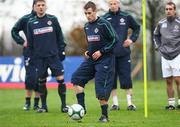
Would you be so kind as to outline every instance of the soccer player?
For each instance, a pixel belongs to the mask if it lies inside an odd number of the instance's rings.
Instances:
[[[130,47],[137,39],[139,35],[140,30],[140,26],[139,26],[131,15],[125,12],[120,9],[120,4],[119,0],[110,0],[108,1],[109,5],[109,12],[108,12],[103,16],[106,20],[110,22],[115,30],[117,35],[118,35],[119,39],[115,46],[114,50],[115,58],[115,75],[113,87],[112,92],[113,104],[111,108],[111,110],[119,110],[120,108],[118,103],[117,90],[116,92],[117,86],[117,78],[119,75],[120,84],[120,88],[125,90],[127,95],[127,101],[128,105],[127,109],[130,110],[134,110],[137,108],[136,107],[132,102],[132,87],[131,72]],[[133,31],[130,37],[128,39],[128,30],[129,28],[133,30]]]
[[[77,70],[73,73],[72,78],[71,80],[74,85],[74,87],[78,103],[82,105],[84,108],[86,110],[84,97],[85,98],[84,88],[86,83],[90,80],[94,78],[95,78],[95,86],[96,96],[101,106],[101,111],[102,115],[99,119],[100,122],[108,122],[108,101],[110,94],[112,86],[113,78],[112,73],[113,75],[113,63],[114,63],[112,54],[112,50],[115,43],[116,38],[115,33],[110,23],[103,19],[97,16],[97,12],[96,5],[92,2],[90,1],[85,4],[84,8],[84,12],[88,21],[89,22],[85,24],[84,28],[88,44],[88,48],[85,54],[86,59],[84,61]]]
[[[22,39],[24,38],[20,36],[19,32],[22,30],[27,38],[27,24],[29,19],[34,17],[36,14],[34,10],[34,9],[31,12],[31,13],[24,16],[19,19],[13,27],[11,31],[11,34],[16,43],[22,45],[23,47],[23,52],[25,68],[26,72],[25,81],[25,87],[26,91],[25,104],[23,108],[23,110],[28,111],[30,108],[31,102],[31,98],[33,90],[35,91],[34,105],[33,109],[35,110],[39,108],[38,104],[39,100],[39,95],[40,97],[38,90],[37,80],[36,73],[36,69],[33,60],[31,60],[32,57],[27,47],[27,43],[26,39]],[[33,3],[33,9],[34,8],[34,1]]]
[[[159,21],[155,29],[154,33],[154,37],[155,49],[160,52],[161,56],[161,62],[163,78],[167,79],[166,80],[167,88],[168,104],[165,108],[165,109],[170,110],[174,110],[175,108],[175,100],[174,93],[173,82],[174,80],[177,86],[178,102],[177,109],[180,109],[180,16],[179,18],[176,14],[176,7],[175,3],[171,2],[168,2],[165,7],[166,18],[163,19]]]
[[[65,45],[64,40],[61,28],[57,18],[55,16],[48,14],[46,14],[46,8],[47,10],[46,1],[44,0],[35,0],[35,8],[37,16],[31,19],[28,23],[28,32],[27,36],[28,42],[28,47],[35,57],[36,65],[37,65],[39,84],[39,89],[42,103],[42,107],[37,111],[40,113],[44,112],[48,112],[48,109],[46,101],[47,95],[47,91],[45,83],[46,82],[45,78],[48,67],[51,71],[52,72],[52,76],[55,76],[58,83],[58,92],[61,99],[61,112],[67,112],[66,101],[66,88],[64,80],[64,71],[63,66],[61,62],[65,59],[65,51],[64,53]]]

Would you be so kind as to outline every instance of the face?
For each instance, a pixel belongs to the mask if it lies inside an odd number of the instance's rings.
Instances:
[[[92,11],[94,10],[91,8],[86,9],[88,10],[84,10],[84,12],[88,21],[91,22],[95,21],[96,19],[96,11]]]
[[[166,5],[165,10],[166,15],[167,17],[171,16],[175,16],[176,12],[175,8],[174,10],[174,5]]]
[[[45,14],[46,8],[46,3],[42,1],[37,2],[34,6],[34,8],[38,16],[43,16]]]
[[[119,1],[117,0],[110,0],[109,3],[109,9],[113,12],[117,12],[120,6]]]

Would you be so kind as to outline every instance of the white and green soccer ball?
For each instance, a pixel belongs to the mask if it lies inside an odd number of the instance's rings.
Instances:
[[[69,117],[73,120],[80,120],[84,117],[85,113],[85,111],[83,107],[79,104],[74,104],[70,106],[68,106],[68,113]]]

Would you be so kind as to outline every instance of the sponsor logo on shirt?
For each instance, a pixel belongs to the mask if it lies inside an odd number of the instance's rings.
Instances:
[[[47,33],[53,32],[53,27],[51,26],[47,27],[46,27],[35,29],[33,31],[35,36],[36,35]]]
[[[100,41],[100,36],[98,35],[91,35],[87,37],[89,43],[90,42],[95,42]]]

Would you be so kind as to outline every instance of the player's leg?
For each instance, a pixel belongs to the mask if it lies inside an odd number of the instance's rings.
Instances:
[[[174,110],[175,108],[175,100],[174,96],[173,81],[173,71],[170,65],[170,62],[162,57],[161,57],[162,73],[163,77],[166,81],[166,88],[168,99],[168,105],[164,107],[166,108],[164,109],[170,110]]]
[[[122,57],[120,57],[118,59],[118,73],[120,81],[120,88],[125,90],[126,91],[127,107],[128,105],[127,110],[136,110],[136,106],[133,104],[132,99],[133,94],[132,91],[132,87],[131,72],[131,64],[130,55]]]
[[[64,69],[62,63],[61,63],[58,55],[54,55],[56,56],[49,57],[47,61],[48,61],[49,67],[52,73],[52,76],[55,77],[56,77],[56,81],[58,82],[58,93],[61,101],[61,105],[60,109],[62,113],[63,111],[63,113],[68,111],[68,108],[66,106],[66,86],[64,80]]]
[[[39,87],[39,91],[41,100],[41,104],[42,104],[41,108],[38,109],[37,112],[40,113],[48,112],[47,100],[48,90],[47,92],[46,81],[46,77],[40,77],[39,80],[39,84],[38,82]]]
[[[31,68],[30,61],[30,57],[24,57],[24,63],[26,72],[25,79],[25,88],[26,92],[25,99],[25,104],[23,108],[23,110],[28,111],[30,108],[31,102],[31,98],[33,89],[30,77],[31,77]]]
[[[85,97],[84,88],[86,83],[93,78],[94,78],[94,72],[95,74],[94,65],[91,63],[94,63],[90,60],[88,59],[84,61],[80,66],[73,74],[71,80],[72,84],[73,82],[74,88],[74,89],[78,103],[79,104],[83,106],[85,110],[86,113],[85,99]]]
[[[165,109],[174,110],[175,108],[175,101],[174,94],[173,81],[173,77],[171,76],[172,77],[167,77],[166,80],[167,87],[166,90],[167,88],[168,102],[168,106],[165,107]]]
[[[109,122],[108,113],[108,101],[104,99],[99,99],[100,104],[101,108],[101,112],[102,114],[100,118],[99,117],[99,122]]]
[[[114,62],[112,57],[111,56],[107,56],[107,57],[102,59],[99,61],[98,62],[95,66],[96,71],[95,76],[95,84],[96,96],[98,99],[100,103],[101,109],[101,117],[99,119],[100,122],[107,122],[109,121],[108,114],[108,101],[111,93],[112,87],[113,82],[114,78],[112,75],[114,73],[113,70],[115,69],[111,68],[114,66]]]
[[[47,90],[46,83],[47,71],[48,67],[47,63],[45,59],[39,59],[41,58],[37,59],[36,60],[37,66],[36,66],[38,71],[37,75],[38,79],[38,89],[40,94],[41,102],[42,105],[41,108],[38,109],[37,112],[40,113],[48,112],[47,99],[48,92]]]
[[[35,94],[34,97],[34,104],[33,109],[35,110],[39,109],[39,101],[40,95],[38,85],[38,84],[37,69],[34,62],[34,61],[33,57],[30,62],[30,74],[29,78],[33,87],[33,90]]]
[[[178,98],[177,109],[179,109],[180,111],[180,65],[179,67],[180,59],[180,53],[178,56],[174,58],[171,62],[171,68],[174,68],[172,69],[173,73],[173,76],[176,83],[177,89],[177,94]]]
[[[28,111],[29,111],[31,104],[31,102],[32,90],[30,90],[26,89],[25,102],[25,106],[24,104],[23,110]]]
[[[58,93],[60,97],[61,101],[61,112],[67,112],[68,110],[68,108],[66,106],[66,85],[64,81],[64,77],[62,74],[61,76],[57,76],[56,79],[58,83]]]
[[[116,60],[116,57],[115,59],[115,63],[114,74],[115,72],[114,76],[114,80],[111,93],[112,97],[112,101],[113,103],[110,110],[113,110],[111,111],[116,110],[120,110],[119,103],[118,102],[117,89],[117,76],[118,66],[115,66],[118,64]]]
[[[34,105],[33,109],[36,110],[37,110],[41,107],[39,107],[39,102],[40,96],[38,83],[37,74],[36,76],[36,82],[34,86],[34,94],[35,92],[34,101]]]

